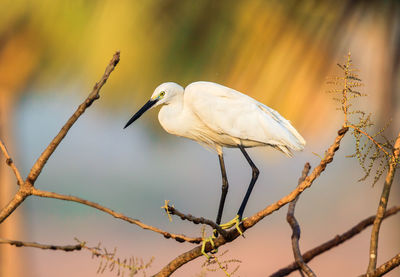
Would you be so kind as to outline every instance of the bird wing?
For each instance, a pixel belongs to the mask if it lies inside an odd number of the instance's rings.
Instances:
[[[259,142],[271,145],[277,147],[288,155],[290,155],[288,148],[295,150],[302,150],[305,144],[304,140],[291,124],[277,112],[250,97],[230,88],[211,82],[196,82],[189,85],[185,90],[185,102],[205,125],[213,131],[222,134],[231,136],[241,140],[247,140]]]

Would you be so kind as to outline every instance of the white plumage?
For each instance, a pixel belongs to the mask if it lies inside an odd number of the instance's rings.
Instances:
[[[243,148],[259,146],[271,146],[291,157],[291,150],[298,151],[304,149],[305,141],[292,125],[276,111],[270,108],[248,96],[230,88],[215,83],[202,81],[190,84],[185,89],[178,84],[170,82],[159,85],[155,90],[151,98],[126,124],[125,128],[137,119],[147,110],[162,104],[158,117],[163,128],[169,133],[194,140],[205,146],[215,150],[218,154],[220,163],[223,181],[222,192],[218,214],[216,222],[220,223],[228,185],[222,151],[222,147],[235,147],[240,149],[252,168],[253,172],[252,179],[244,199],[238,212],[238,219],[241,220],[243,211],[259,173],[257,168]]]
[[[274,147],[291,156],[290,149],[298,151],[304,149],[305,141],[290,123],[277,112],[250,97],[230,88],[211,82],[196,82],[189,85],[185,89],[174,83],[165,83],[156,88],[152,98],[156,97],[161,91],[165,91],[165,96],[160,102],[165,99],[162,104],[166,104],[160,109],[159,120],[163,128],[171,134],[189,138],[220,152],[222,147],[236,147],[239,143],[246,147],[250,147],[266,145]]]

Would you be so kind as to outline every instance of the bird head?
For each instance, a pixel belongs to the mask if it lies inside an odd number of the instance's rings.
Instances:
[[[164,104],[166,105],[170,103],[174,97],[183,93],[184,89],[179,85],[175,83],[171,82],[167,82],[160,85],[155,89],[150,99],[142,108],[137,111],[127,123],[124,127],[124,129],[127,127],[140,117],[142,114],[156,106]]]

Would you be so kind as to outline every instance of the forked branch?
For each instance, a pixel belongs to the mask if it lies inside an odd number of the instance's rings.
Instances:
[[[197,244],[201,242],[201,238],[191,238],[183,235],[173,234],[143,223],[141,221],[125,216],[99,204],[77,197],[58,194],[53,192],[43,191],[35,188],[34,183],[40,174],[47,161],[64,138],[72,126],[92,103],[100,97],[99,93],[101,89],[106,82],[120,60],[120,52],[116,52],[106,68],[104,73],[99,82],[97,82],[88,96],[68,120],[56,136],[50,143],[35,163],[32,168],[25,182],[23,180],[14,164],[9,156],[4,144],[0,141],[0,147],[4,154],[8,163],[13,169],[20,185],[19,189],[12,199],[0,212],[0,224],[28,197],[32,195],[43,197],[58,199],[80,203],[107,213],[117,218],[139,226],[139,227],[153,231],[162,235],[167,238],[172,238],[180,242],[184,242],[185,241]]]
[[[309,262],[315,257],[326,252],[334,247],[338,246],[348,240],[355,236],[373,224],[375,219],[375,214],[363,220],[351,228],[347,231],[339,235],[337,235],[333,238],[305,252],[302,256],[305,262]],[[299,265],[295,262],[294,262],[281,269],[270,275],[270,277],[280,277],[289,275],[292,272],[299,269]],[[387,218],[400,212],[400,206],[394,206],[386,211],[383,219],[387,219]]]
[[[377,277],[385,275],[387,273],[400,265],[400,253],[398,253],[398,254],[388,261],[380,266],[375,270],[371,273],[365,274],[358,277]]]
[[[72,126],[91,104],[100,97],[99,93],[101,89],[108,79],[110,75],[120,60],[120,53],[118,50],[114,55],[112,59],[106,69],[100,81],[95,84],[92,91],[82,104],[78,108],[72,116],[68,120],[56,136],[51,142],[48,146],[43,152],[33,166],[26,180],[33,185],[46,163],[49,158],[64,138]]]
[[[240,228],[243,232],[252,227],[265,217],[270,214],[278,210],[285,205],[292,201],[306,189],[310,187],[315,179],[323,172],[328,164],[332,161],[336,151],[338,150],[342,139],[348,130],[348,128],[343,128],[338,131],[338,135],[333,143],[327,151],[325,156],[311,174],[289,194],[243,221],[240,225]],[[201,250],[201,246],[198,246],[178,256],[161,269],[155,276],[169,276],[179,268],[188,262],[202,255]],[[227,237],[221,236],[214,240],[214,247],[208,242],[205,246],[205,251],[208,252],[225,244],[234,240],[241,235],[239,233],[235,228],[227,233]]]

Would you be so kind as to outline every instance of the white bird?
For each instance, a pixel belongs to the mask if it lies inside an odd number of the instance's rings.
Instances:
[[[222,147],[228,147],[239,148],[252,168],[252,178],[248,189],[236,216],[236,220],[241,221],[246,204],[259,174],[258,170],[245,150],[245,148],[260,146],[270,146],[283,152],[288,156],[292,156],[291,150],[303,150],[305,141],[292,125],[276,111],[255,100],[254,99],[235,90],[216,83],[200,81],[192,83],[185,88],[173,82],[163,83],[156,88],[150,99],[128,122],[124,128],[128,127],[146,111],[154,107],[162,105],[158,115],[161,126],[170,134],[188,138],[216,151],[218,155],[222,174],[222,191],[216,223],[220,224],[226,196],[228,189],[228,182],[224,163]]]

